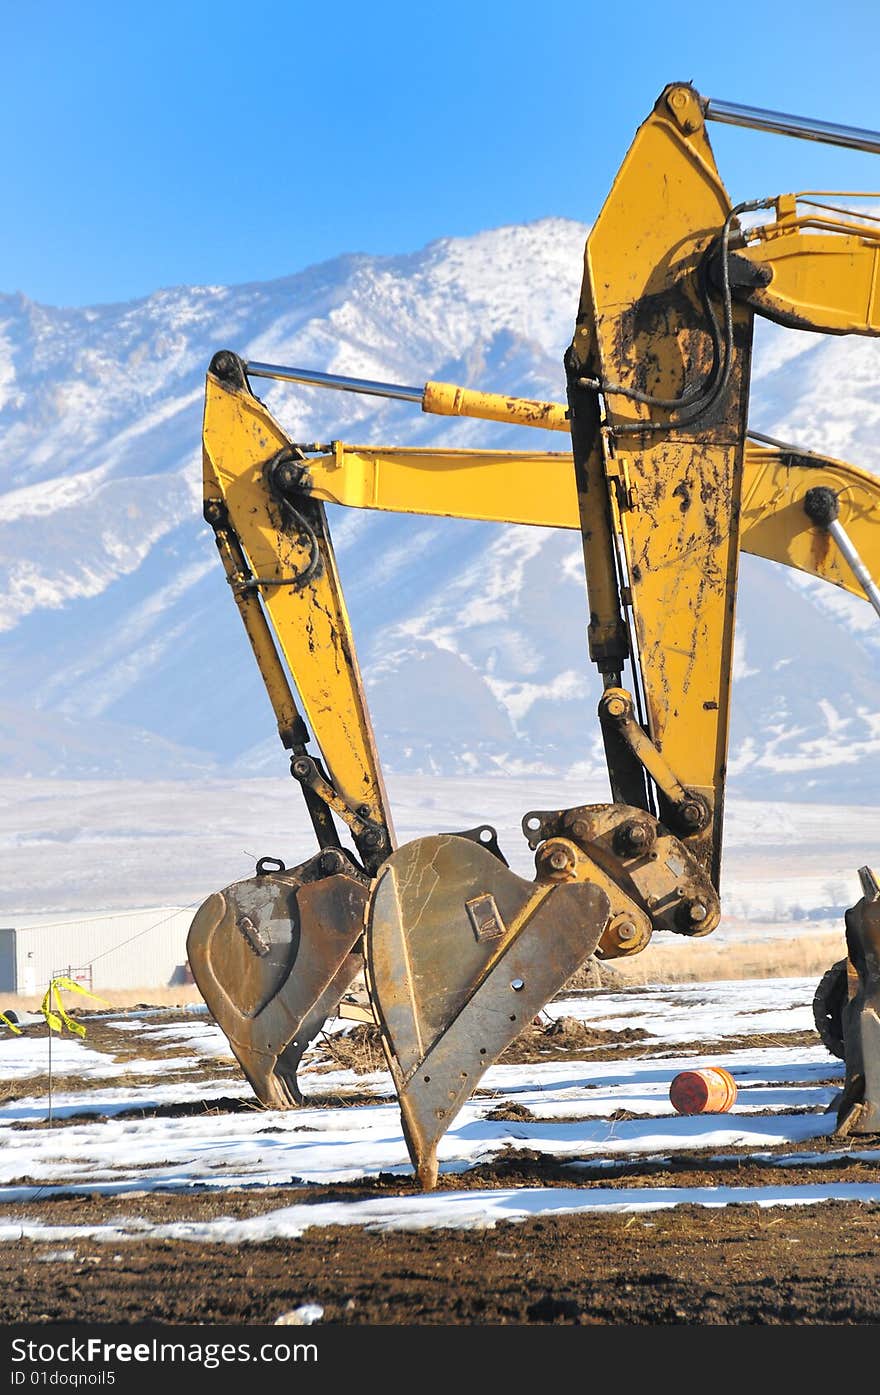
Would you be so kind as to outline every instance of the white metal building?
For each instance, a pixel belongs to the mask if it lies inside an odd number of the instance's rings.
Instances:
[[[187,983],[186,937],[195,912],[192,908],[156,907],[108,913],[72,913],[66,917],[17,916],[15,925],[0,929],[0,991],[25,995],[44,993],[53,977],[66,975],[90,989],[155,988]]]

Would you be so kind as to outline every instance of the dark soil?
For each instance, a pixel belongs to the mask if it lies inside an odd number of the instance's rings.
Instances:
[[[64,1323],[266,1324],[303,1303],[321,1304],[325,1322],[340,1324],[851,1324],[880,1322],[880,1206],[827,1203],[781,1209],[743,1205],[714,1209],[686,1206],[670,1211],[639,1214],[542,1218],[476,1231],[375,1232],[359,1226],[315,1227],[297,1239],[239,1246],[130,1240],[14,1244],[4,1247],[5,1282],[0,1293],[0,1324]],[[720,1161],[684,1153],[671,1162],[624,1158],[615,1168],[575,1167],[526,1150],[509,1152],[465,1173],[440,1177],[442,1190],[509,1187],[760,1186],[820,1180],[875,1181],[878,1167],[855,1158],[839,1159],[840,1142],[812,1139],[809,1151],[829,1153],[827,1162],[772,1168],[743,1156]],[[70,1195],[27,1204],[27,1217],[58,1226],[121,1222],[135,1214],[155,1223],[251,1217],[292,1204],[349,1201],[413,1192],[411,1178],[388,1174],[342,1187],[292,1186],[231,1192],[199,1191],[106,1198]],[[13,1224],[17,1207],[3,1218]]]
[[[5,1248],[0,1317],[3,1323],[95,1323],[266,1324],[303,1303],[321,1304],[325,1322],[337,1324],[855,1324],[880,1322],[877,1270],[880,1253],[880,1208],[828,1203],[821,1206],[763,1210],[753,1206],[707,1209],[692,1207],[644,1215],[541,1218],[484,1231],[371,1232],[360,1227],[314,1228],[300,1239],[237,1247],[176,1242],[77,1243],[74,1259],[48,1259],[49,1246],[23,1243]],[[154,1198],[163,1219],[251,1213],[247,1197]],[[99,1202],[70,1202],[69,1220],[98,1219]],[[276,1193],[262,1201],[275,1207],[292,1196]],[[138,1210],[147,1215],[155,1209],[138,1200]],[[104,1211],[121,1215],[118,1204]]]
[[[763,1209],[747,1205],[620,1214],[543,1217],[481,1230],[371,1231],[362,1226],[314,1227],[297,1239],[238,1245],[146,1240],[19,1242],[3,1245],[4,1282],[0,1288],[0,1325],[125,1323],[262,1325],[307,1302],[324,1308],[323,1323],[350,1325],[843,1325],[880,1323],[880,1206],[838,1202]],[[464,1173],[441,1175],[440,1188],[747,1186],[878,1180],[880,1165],[845,1156],[869,1142],[820,1138],[787,1147],[788,1165],[774,1166],[739,1149],[712,1160],[696,1152],[669,1159],[622,1158],[612,1166],[571,1165],[527,1150],[510,1151]],[[250,1217],[291,1204],[362,1200],[414,1191],[411,1177],[385,1174],[352,1184],[314,1187],[293,1179],[288,1187],[130,1194],[121,1197],[51,1196],[3,1208],[3,1220],[79,1226],[142,1218],[157,1223]],[[534,1023],[504,1057],[507,1061],[661,1054],[637,1033],[603,1033],[566,1018],[555,1027]],[[143,1058],[154,1053],[143,1037],[91,1020],[88,1043],[119,1056]],[[131,1112],[131,1117],[241,1111],[255,1105],[232,1096]],[[486,1098],[488,1118],[529,1118],[522,1105]],[[737,1039],[737,1046],[816,1042],[810,1034]],[[377,1043],[361,1031],[350,1044],[370,1070]],[[224,1078],[223,1063],[205,1058],[204,1074]],[[376,1096],[355,1096],[327,1101],[356,1107]],[[675,1047],[675,1054],[709,1049],[704,1042]],[[173,1071],[176,1050],[155,1046]],[[789,1160],[800,1152],[819,1155],[800,1167]],[[34,1091],[22,1081],[5,1098]]]

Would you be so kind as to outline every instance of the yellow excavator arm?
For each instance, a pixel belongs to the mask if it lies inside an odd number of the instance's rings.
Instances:
[[[571,453],[353,446],[335,440],[330,448],[304,453],[302,488],[320,502],[369,510],[579,530],[580,520]],[[831,488],[839,504],[839,518],[871,576],[880,576],[880,479],[850,463],[781,443],[772,447],[750,439],[745,447],[740,550],[821,578],[863,599],[865,586],[824,527],[811,520],[804,501],[813,488]]]
[[[568,403],[536,402],[439,383],[416,387],[373,383],[215,354],[207,380],[203,437],[205,510],[320,845],[316,857],[291,870],[263,859],[255,876],[211,896],[193,920],[188,949],[196,980],[262,1102],[287,1105],[300,1098],[295,1072],[309,1040],[364,971],[368,1014],[377,1023],[400,1102],[404,1134],[420,1183],[435,1184],[439,1141],[486,1068],[587,957],[637,954],[657,930],[703,936],[717,925],[738,558],[746,550],[826,579],[879,604],[878,480],[853,466],[776,442],[750,440],[747,425],[752,328],[755,314],[826,333],[880,334],[875,298],[879,225],[787,196],[731,207],[706,136],[707,118],[770,127],[769,115],[707,101],[686,84],[667,87],[635,138],[587,242],[580,304],[565,367]],[[536,878],[529,882],[511,872],[488,825],[396,845],[324,510],[327,504],[575,529],[581,533],[590,610],[589,649],[605,688],[599,708],[613,799],[606,804],[526,812],[522,829],[535,854]],[[394,397],[442,415],[464,415],[567,433],[572,452],[545,453],[297,446],[252,393],[251,381],[262,376]],[[847,1038],[848,1127],[880,1127],[878,1103],[866,1089],[865,1023],[879,986],[862,967],[874,923],[872,880],[863,878],[867,896],[852,915],[849,1008],[829,1030]],[[880,150],[880,138],[812,124],[809,135]],[[771,222],[743,221],[772,206]],[[790,117],[774,127],[806,135]],[[340,826],[348,828],[354,851],[342,847]]]

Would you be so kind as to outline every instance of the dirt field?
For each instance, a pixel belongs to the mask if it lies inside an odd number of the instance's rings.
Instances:
[[[0,1324],[72,1323],[269,1324],[300,1304],[320,1304],[325,1325],[404,1325],[859,1324],[880,1322],[880,1205],[827,1202],[817,1205],[696,1207],[641,1213],[544,1217],[477,1230],[382,1231],[349,1226],[311,1228],[299,1239],[237,1245],[152,1240],[47,1244],[24,1240],[3,1246],[4,1282],[0,1290]],[[633,1157],[613,1171],[569,1166],[529,1150],[507,1150],[481,1166],[441,1178],[440,1187],[450,1190],[539,1187],[778,1186],[789,1183],[878,1180],[875,1161],[840,1156],[840,1140],[813,1138],[804,1146],[821,1158],[808,1166],[768,1167],[746,1154],[713,1161],[695,1151],[660,1160]],[[382,1174],[356,1183],[99,1196],[70,1194],[4,1207],[3,1220],[12,1224],[18,1215],[56,1226],[106,1223],[136,1214],[153,1223],[251,1217],[292,1204],[385,1197],[413,1192],[410,1177]],[[152,1111],[191,1118],[202,1111],[239,1113],[253,1105],[232,1096]],[[91,1047],[144,1056],[144,1042],[120,1045],[120,1037],[96,1017],[88,1022]],[[593,1037],[591,1059],[644,1055],[642,1041]],[[533,1060],[535,1032],[514,1043],[505,1060]],[[563,1061],[585,1043],[556,1034],[553,1057]],[[237,1079],[236,1067],[215,1061],[201,1068],[213,1077]],[[5,1088],[6,1101],[34,1091],[32,1084]],[[813,1043],[811,1033],[790,1033],[783,1044]],[[740,1041],[746,1048],[771,1045],[767,1036]],[[58,1119],[58,1130],[78,1120]]]
[[[880,1322],[877,1275],[880,1252],[880,1209],[831,1204],[769,1212],[753,1208],[687,1208],[645,1216],[565,1217],[511,1224],[488,1231],[439,1231],[374,1234],[355,1227],[312,1229],[303,1240],[233,1248],[175,1242],[78,1246],[75,1259],[41,1262],[47,1247],[21,1243],[8,1249],[0,1312],[3,1323],[118,1322],[266,1324],[303,1303],[321,1304],[325,1322],[336,1324],[855,1324]],[[253,1206],[286,1204],[294,1197],[287,1191],[255,1202],[244,1196],[234,1204],[208,1196],[156,1199],[144,1210],[162,1218],[249,1214]],[[480,1179],[482,1185],[560,1181],[527,1159],[513,1159]],[[120,1209],[94,1200],[75,1203],[77,1222],[110,1217]],[[71,1217],[73,1202],[48,1207],[59,1220]]]

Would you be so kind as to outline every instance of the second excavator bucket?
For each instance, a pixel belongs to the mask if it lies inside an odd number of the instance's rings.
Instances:
[[[303,1053],[364,967],[359,949],[369,888],[368,880],[341,850],[328,850],[293,869],[263,871],[211,895],[197,911],[189,931],[187,949],[191,972],[210,1012],[220,1026],[261,1104],[283,1109],[303,1102],[296,1075]]]
[[[595,949],[610,919],[611,904],[603,888],[588,882],[532,882],[515,875],[499,858],[468,838],[443,834],[416,840],[393,853],[382,867],[371,898],[366,933],[367,979],[388,1062],[398,1092],[405,1140],[421,1186],[434,1187],[438,1175],[437,1144],[487,1069]]]

